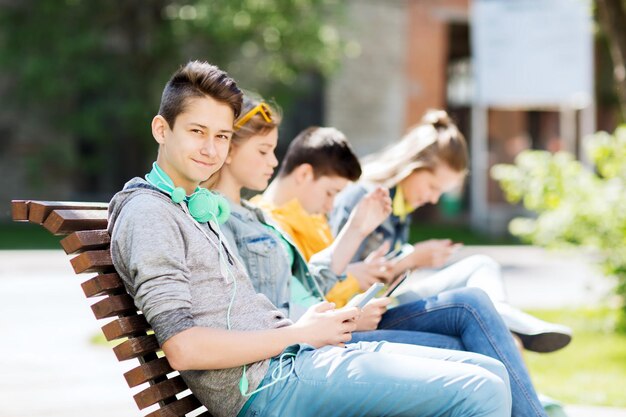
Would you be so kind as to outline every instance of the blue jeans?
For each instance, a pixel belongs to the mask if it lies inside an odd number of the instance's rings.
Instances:
[[[545,417],[546,415],[538,399],[520,353],[502,319],[495,310],[492,302],[482,290],[475,288],[464,288],[443,292],[438,295],[398,306],[385,312],[378,328],[384,331],[409,331],[428,336],[416,343],[435,347],[448,347],[449,339],[435,338],[427,335],[434,333],[459,339],[461,344],[466,351],[479,353],[496,359],[504,364],[509,374],[512,396],[512,417],[538,416]],[[415,343],[417,338],[401,339],[402,332],[393,342]],[[356,338],[359,333],[352,333]]]
[[[462,416],[505,417],[510,415],[511,403],[507,374],[502,364],[491,358],[471,353],[383,342],[362,342],[347,345],[345,349],[332,346],[316,349],[307,345],[292,345],[286,350],[296,353],[296,358],[281,362],[273,360],[262,385],[270,383],[272,371],[282,365],[287,372],[294,360],[294,372],[287,378],[259,392],[241,417],[278,416],[282,417],[353,416]]]
[[[372,331],[361,331],[352,333],[351,343],[362,342],[386,341],[388,342],[408,344],[426,346],[445,349],[465,351],[466,350],[460,338],[453,336],[435,333],[407,330],[387,330],[379,329]]]

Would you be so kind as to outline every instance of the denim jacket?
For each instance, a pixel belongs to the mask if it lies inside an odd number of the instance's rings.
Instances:
[[[408,242],[410,221],[410,215],[403,221],[397,216],[391,214],[373,232],[364,239],[351,262],[356,262],[364,260],[371,252],[375,250],[386,241],[390,241],[390,251],[398,246]],[[335,197],[334,206],[329,219],[332,233],[336,236],[348,219],[353,209],[368,192],[373,189],[373,185],[368,183],[358,182],[349,185]],[[395,187],[389,190],[392,200],[396,191]]]
[[[256,291],[265,295],[283,312],[296,320],[300,313],[290,307],[291,285],[291,276],[296,277],[311,294],[322,299],[324,294],[342,277],[335,274],[330,269],[331,255],[330,251],[324,251],[312,257],[307,265],[297,248],[291,241],[289,237],[267,218],[261,210],[243,199],[241,205],[230,202],[231,210],[231,215],[226,223],[220,227],[232,251],[240,259],[247,270]],[[289,265],[289,255],[280,240],[279,233],[289,244],[294,254],[294,263]]]

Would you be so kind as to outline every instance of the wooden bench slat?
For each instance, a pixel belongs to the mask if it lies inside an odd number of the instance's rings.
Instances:
[[[169,364],[166,357],[162,357],[143,364],[125,373],[124,376],[128,384],[131,388],[168,374],[174,371]]]
[[[140,409],[143,409],[163,400],[174,396],[188,389],[186,384],[180,375],[148,387],[134,396],[135,402]]]
[[[117,273],[111,273],[107,274],[99,274],[86,281],[81,284],[84,294],[88,298],[105,295],[106,294],[115,295],[127,292],[126,291],[123,282]]]
[[[103,334],[108,341],[116,340],[121,338],[141,335],[146,333],[146,331],[152,329],[143,315],[133,315],[131,316],[119,318],[108,323],[102,327]]]
[[[113,272],[114,268],[110,252],[107,248],[107,250],[96,250],[84,252],[73,258],[70,261],[76,274],[88,272]]]
[[[156,338],[154,335],[148,335],[146,336],[142,336],[131,338],[121,343],[113,348],[115,354],[119,361],[122,361],[143,356],[150,353],[153,353],[160,350],[160,347]]]
[[[80,230],[88,230],[105,229],[108,223],[106,210],[53,210],[47,217],[43,223],[43,226],[52,233],[56,235],[63,235]],[[32,210],[32,206],[29,210]]]
[[[160,408],[150,413],[147,417],[183,417],[203,406],[193,394],[177,400],[176,396],[184,395],[189,388],[179,374],[167,380],[168,375],[174,373],[166,358],[157,355],[161,350],[156,337],[152,334],[146,334],[151,328],[143,315],[138,313],[132,297],[127,293],[123,283],[113,267],[109,249],[110,237],[106,229],[108,204],[100,203],[12,200],[12,218],[16,221],[28,221],[40,224],[55,235],[69,235],[60,242],[67,254],[81,253],[70,260],[76,273],[91,272],[100,273],[81,284],[86,297],[107,296],[90,306],[96,318],[119,317],[101,327],[108,341],[128,337],[130,338],[112,349],[120,361],[137,358],[142,364],[123,375],[131,388],[147,383],[153,384],[134,396],[140,410],[158,403]],[[204,411],[198,417],[212,417],[209,411]]]
[[[121,294],[119,295],[115,295],[109,296],[93,304],[91,308],[96,318],[99,319],[120,315],[128,315],[137,312],[137,309],[131,296],[127,294]]]
[[[189,395],[185,397],[172,403],[162,407],[159,409],[145,416],[147,417],[183,417],[188,413],[202,406],[202,405],[196,397],[192,395]]]
[[[12,200],[11,203],[12,221],[18,221],[23,222],[28,220],[29,201],[25,200]]]
[[[60,242],[67,255],[68,254],[72,254],[80,251],[81,252],[89,250],[107,248],[110,243],[110,237],[107,230],[92,230],[84,231],[82,230],[74,232],[61,240]]]
[[[56,210],[62,210],[77,211],[86,210],[91,211],[98,210],[102,210],[106,211],[108,208],[108,203],[94,202],[95,203],[85,202],[73,202],[51,201],[31,201],[29,207],[29,221],[34,223],[41,224],[46,220],[50,213]]]

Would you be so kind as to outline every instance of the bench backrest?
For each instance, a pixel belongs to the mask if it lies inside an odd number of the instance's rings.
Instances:
[[[171,368],[145,318],[137,309],[132,298],[127,292],[112,263],[110,252],[110,237],[107,231],[107,203],[61,202],[14,200],[12,204],[12,217],[14,221],[26,221],[39,224],[55,235],[67,235],[60,242],[67,255],[78,254],[69,260],[76,274],[96,273],[81,284],[86,297],[99,299],[91,307],[97,320],[110,319],[101,327],[107,341],[124,340],[112,349],[119,361],[137,359],[140,365],[123,374],[130,388],[142,386],[146,387],[133,396],[140,410],[158,404],[158,408],[145,417],[175,417],[184,416],[202,407],[199,401],[190,391],[180,375]],[[206,409],[199,417],[211,417]]]

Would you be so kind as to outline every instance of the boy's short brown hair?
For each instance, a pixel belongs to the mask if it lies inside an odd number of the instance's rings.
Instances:
[[[311,165],[316,179],[322,176],[336,176],[353,181],[357,181],[361,174],[361,167],[358,159],[344,134],[335,128],[313,126],[304,130],[290,143],[280,168],[279,177],[287,176],[299,166],[305,164]]]
[[[217,67],[206,62],[196,61],[190,61],[175,72],[167,83],[163,91],[158,114],[166,120],[170,128],[173,129],[177,116],[183,112],[188,99],[191,98],[208,96],[220,102],[228,104],[233,110],[234,118],[238,117],[241,111],[243,92],[237,87],[236,83],[228,74]]]

